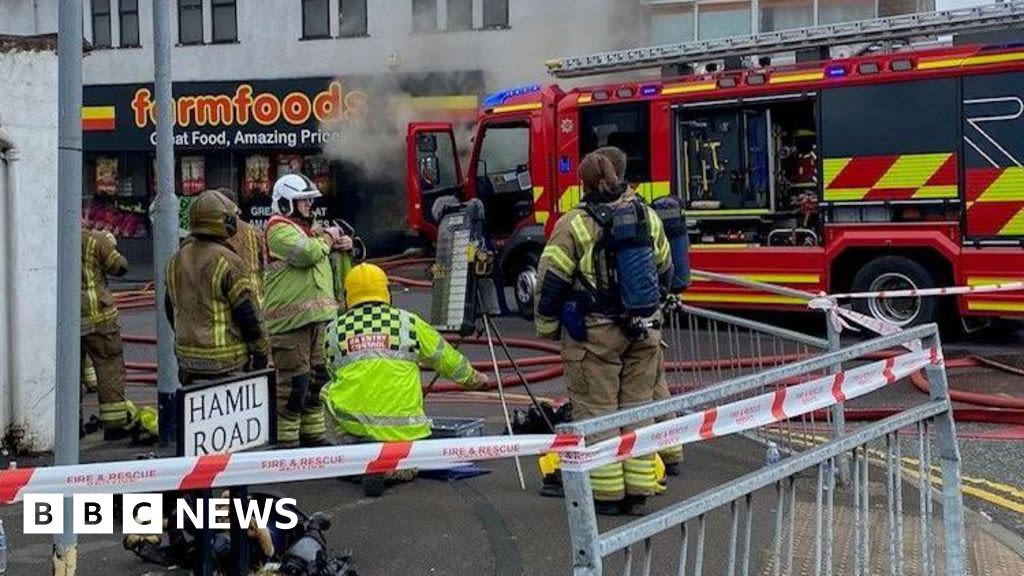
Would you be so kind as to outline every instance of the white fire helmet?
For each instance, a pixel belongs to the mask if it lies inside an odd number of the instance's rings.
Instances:
[[[294,173],[284,175],[278,178],[274,185],[272,195],[272,212],[290,217],[295,211],[295,201],[302,200],[310,200],[322,197],[322,195],[313,182],[303,175]]]

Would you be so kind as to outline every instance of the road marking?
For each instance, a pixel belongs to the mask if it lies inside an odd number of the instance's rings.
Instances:
[[[1015,486],[986,479],[962,475],[962,493],[972,496],[1019,514],[1024,515],[1024,490]],[[808,446],[815,446],[825,443],[828,439],[822,436],[802,434],[793,432],[791,441]],[[916,479],[920,478],[919,466],[921,461],[908,457],[902,457],[901,461],[904,474],[911,478]],[[940,466],[932,466],[929,475],[929,480],[933,485],[941,487],[942,483]],[[884,465],[886,461],[886,453],[873,449],[868,449],[874,463]],[[780,430],[769,431],[781,438],[784,433]],[[1003,495],[998,494],[985,488],[1003,493]],[[1011,498],[1022,501],[1017,502]]]

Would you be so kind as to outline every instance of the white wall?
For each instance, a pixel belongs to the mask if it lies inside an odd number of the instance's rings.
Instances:
[[[412,34],[411,0],[369,0],[368,37],[315,40],[300,40],[302,28],[300,2],[280,0],[248,0],[238,2],[239,43],[222,45],[176,46],[172,54],[175,81],[255,79],[355,75],[381,75],[390,72],[454,71],[484,69],[489,89],[527,83],[548,81],[544,61],[553,57],[611,48],[615,39],[609,29],[609,6],[622,0],[510,0],[510,29]],[[113,84],[151,81],[153,75],[152,0],[140,0],[140,49],[96,50],[85,63],[86,84]],[[397,56],[397,67],[388,67],[389,55]],[[173,38],[177,39],[177,18],[172,21]]]
[[[57,0],[0,0],[0,34],[11,35],[31,35],[55,33],[57,29]]]
[[[54,52],[13,52],[0,52],[0,78],[21,80],[0,82],[0,133],[16,151],[16,161],[7,163],[17,176],[16,193],[2,199],[13,216],[0,225],[11,228],[9,238],[13,238],[13,262],[7,262],[9,251],[0,251],[0,263],[13,285],[13,295],[6,290],[2,293],[6,303],[11,303],[13,333],[5,334],[12,344],[13,357],[0,365],[0,388],[4,405],[0,407],[0,429],[7,431],[11,424],[24,427],[26,448],[43,451],[52,447],[54,436],[55,337],[56,301],[57,93],[57,58]],[[11,397],[11,390],[17,390],[17,396]]]

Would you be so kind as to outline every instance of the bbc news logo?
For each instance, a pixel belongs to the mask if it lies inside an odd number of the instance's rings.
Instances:
[[[175,518],[178,529],[194,528],[230,529],[232,519],[240,526],[256,526],[262,529],[272,527],[282,530],[294,529],[298,524],[295,499],[289,498],[259,501],[230,498],[189,499],[175,498]],[[113,494],[76,494],[72,496],[71,510],[65,510],[63,494],[29,494],[24,497],[23,534],[59,534],[63,532],[65,514],[71,514],[74,534],[114,534],[116,508]],[[121,516],[121,530],[124,534],[157,535],[164,533],[163,525],[165,496],[157,493],[123,494]]]

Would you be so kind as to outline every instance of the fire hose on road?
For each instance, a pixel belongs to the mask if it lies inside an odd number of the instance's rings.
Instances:
[[[957,417],[963,421],[1024,425],[1024,399],[958,390],[950,390],[953,402],[980,407],[957,410]],[[541,354],[515,359],[518,366],[531,369],[524,372],[526,384],[534,384],[558,379],[564,374],[558,343],[512,337],[506,341],[511,348],[536,352]],[[754,367],[795,361],[807,356],[798,354],[774,354],[707,360],[666,361],[666,372],[678,372],[700,370],[725,370]],[[429,258],[389,257],[375,261],[389,273],[389,278],[394,284],[414,288],[429,288],[432,282],[395,275],[393,271],[414,266],[431,266],[435,260]],[[155,304],[151,285],[139,290],[118,293],[115,297],[118,308],[124,310],[148,308]],[[928,292],[916,291],[912,294],[888,293],[881,297],[924,297],[983,291],[1003,291],[1021,289],[1024,283],[992,287],[954,288],[936,289]],[[126,364],[129,382],[138,385],[150,385],[156,382],[156,363],[131,362]],[[951,369],[986,367],[1013,371],[983,358],[966,357],[947,359],[947,367]],[[825,301],[833,303],[839,298],[878,297],[877,293],[813,297],[807,293],[808,301],[817,302],[817,307],[841,311],[837,306],[824,306]],[[890,412],[883,409],[860,410],[847,408],[848,418],[854,420],[879,419]],[[463,391],[457,384],[442,381],[429,387],[430,393],[457,393]],[[155,345],[156,337],[137,335],[123,335],[124,343]],[[482,338],[459,338],[452,336],[448,340],[471,346],[484,346],[487,342]],[[927,394],[927,385],[922,375],[916,374],[911,380],[916,389]],[[502,378],[501,385],[508,387],[522,386],[522,382],[517,376]],[[694,271],[719,282],[730,278],[722,275]],[[493,367],[488,361],[472,362],[477,370],[486,370]],[[497,362],[500,369],[513,368],[509,360]],[[492,381],[487,389],[496,390],[499,384]],[[729,279],[739,284],[749,282],[738,279]],[[683,388],[675,387],[672,393],[679,393]],[[751,289],[766,288],[759,283]],[[772,287],[789,292],[788,288]]]

